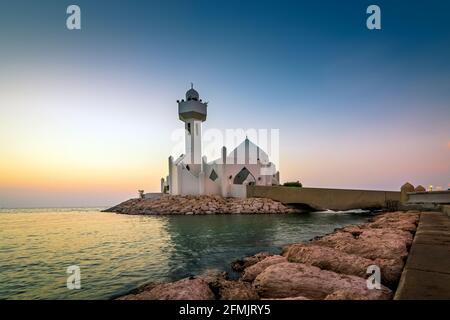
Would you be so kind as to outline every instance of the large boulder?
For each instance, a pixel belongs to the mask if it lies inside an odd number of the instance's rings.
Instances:
[[[206,281],[200,278],[190,277],[192,278],[186,278],[175,282],[159,284],[149,290],[145,290],[139,293],[127,295],[120,298],[122,300],[214,300],[215,296]]]
[[[408,212],[409,213],[401,212],[395,212],[391,213],[387,213],[374,218],[372,223],[368,224],[369,227],[374,228],[384,228],[397,229],[410,232],[412,233],[416,231],[419,218],[420,214],[416,213]]]
[[[286,259],[288,258],[278,255],[274,255],[266,258],[262,260],[257,263],[250,266],[245,269],[242,275],[241,279],[245,281],[252,281],[263,271],[268,267],[274,264],[280,263],[289,261]]]
[[[330,294],[339,290],[351,291],[358,295],[366,297],[371,300],[389,299],[393,296],[391,290],[383,286],[379,291],[375,289],[371,290],[367,288],[367,284],[365,279],[355,276],[338,274],[334,272],[325,270],[309,265],[288,262],[286,263],[280,263],[270,266],[257,276],[253,284],[260,297],[265,298],[284,298],[302,296],[311,299],[323,299]]]
[[[255,289],[250,284],[246,282],[229,280],[227,273],[222,271],[213,269],[209,269],[194,277],[205,281],[215,295],[216,299],[225,300],[258,300],[259,297]]]
[[[376,265],[380,267],[381,275],[381,283],[389,287],[393,287],[397,284],[401,274],[403,266],[403,261],[399,259],[379,259],[373,260],[361,257],[353,254],[349,254],[330,247],[320,246],[313,243],[298,243],[300,244],[291,245],[285,254],[289,262],[294,262],[312,265],[324,270],[330,270],[339,273],[358,276],[364,278],[368,277],[367,268],[371,265]]]
[[[227,272],[221,271],[217,269],[206,269],[201,273],[195,276],[195,278],[201,279],[210,285],[210,286],[218,282],[229,279],[228,278],[228,276]]]
[[[213,289],[216,293],[217,297],[221,300],[258,300],[259,297],[256,291],[250,283],[241,281],[222,280],[217,282],[212,285]]]
[[[412,236],[410,232],[394,229],[386,228],[380,229],[367,227],[367,225],[353,225],[340,229],[333,233],[314,241],[315,244],[331,247],[347,253],[357,255],[369,259],[405,259],[408,253],[408,249],[412,242]]]
[[[290,246],[285,254],[289,262],[296,262],[315,266],[325,270],[330,270],[339,273],[354,275],[362,277],[366,276],[366,270],[369,265],[373,264],[373,261],[359,256],[346,253],[333,248],[318,245],[314,245],[314,243],[308,243],[304,244],[300,243]]]
[[[241,259],[235,260],[237,261],[232,262],[231,267],[234,271],[241,272],[245,269],[259,262],[268,257],[273,255],[272,253],[266,252],[261,252],[251,256],[245,257]]]
[[[399,282],[403,269],[405,263],[402,259],[399,258],[395,259],[375,259],[373,264],[380,267],[381,275],[381,283],[391,288],[396,288]]]

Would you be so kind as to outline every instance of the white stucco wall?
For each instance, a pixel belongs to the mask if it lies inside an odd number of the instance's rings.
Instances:
[[[178,166],[177,170],[180,172],[181,181],[180,186],[179,193],[182,195],[198,195],[199,193],[199,178],[195,176],[188,170],[183,166]]]
[[[221,186],[220,182],[222,177],[217,165],[212,165],[214,166],[207,166],[204,168],[205,172],[204,180],[205,190],[205,194],[210,195],[217,194],[221,194]],[[213,181],[209,178],[213,168],[216,173],[218,177],[215,181]]]
[[[246,198],[247,196],[247,191],[246,193],[247,187],[246,185],[240,185],[232,184],[230,188],[230,195],[231,197],[240,198]]]

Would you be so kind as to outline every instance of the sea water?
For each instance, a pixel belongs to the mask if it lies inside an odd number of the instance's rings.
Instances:
[[[337,227],[349,224],[366,222],[368,215],[363,213],[337,213],[331,212],[295,214],[176,216],[137,216],[101,212],[99,208],[65,208],[61,209],[0,209],[0,299],[108,299],[127,292],[140,285],[150,282],[170,281],[197,274],[208,269],[218,269],[231,273],[230,264],[233,260],[262,251],[278,252],[283,244],[307,240],[332,231]],[[68,290],[67,285],[67,269],[71,266],[79,266],[81,289]]]

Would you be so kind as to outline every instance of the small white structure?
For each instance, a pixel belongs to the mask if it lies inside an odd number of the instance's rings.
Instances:
[[[246,184],[261,185],[279,185],[279,174],[276,170],[274,164],[270,162],[268,155],[261,149],[247,138],[231,152],[227,153],[226,147],[222,147],[221,157],[208,163],[206,157],[202,157],[202,122],[206,120],[207,112],[207,103],[202,102],[197,91],[191,87],[186,93],[186,100],[178,101],[179,119],[185,123],[185,153],[175,160],[170,156],[168,160],[169,174],[165,179],[161,178],[161,192],[173,195],[220,195],[224,197],[246,197]]]

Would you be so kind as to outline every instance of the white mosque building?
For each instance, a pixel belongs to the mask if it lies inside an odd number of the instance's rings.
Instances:
[[[279,185],[279,173],[265,152],[247,138],[228,154],[226,147],[222,147],[221,157],[208,163],[206,156],[202,156],[202,122],[206,121],[208,104],[200,99],[199,94],[192,86],[186,93],[186,100],[177,101],[178,107],[179,119],[185,123],[185,153],[175,160],[170,156],[168,160],[168,177],[161,179],[161,192],[173,195],[220,195],[224,197],[246,197],[246,185]]]

